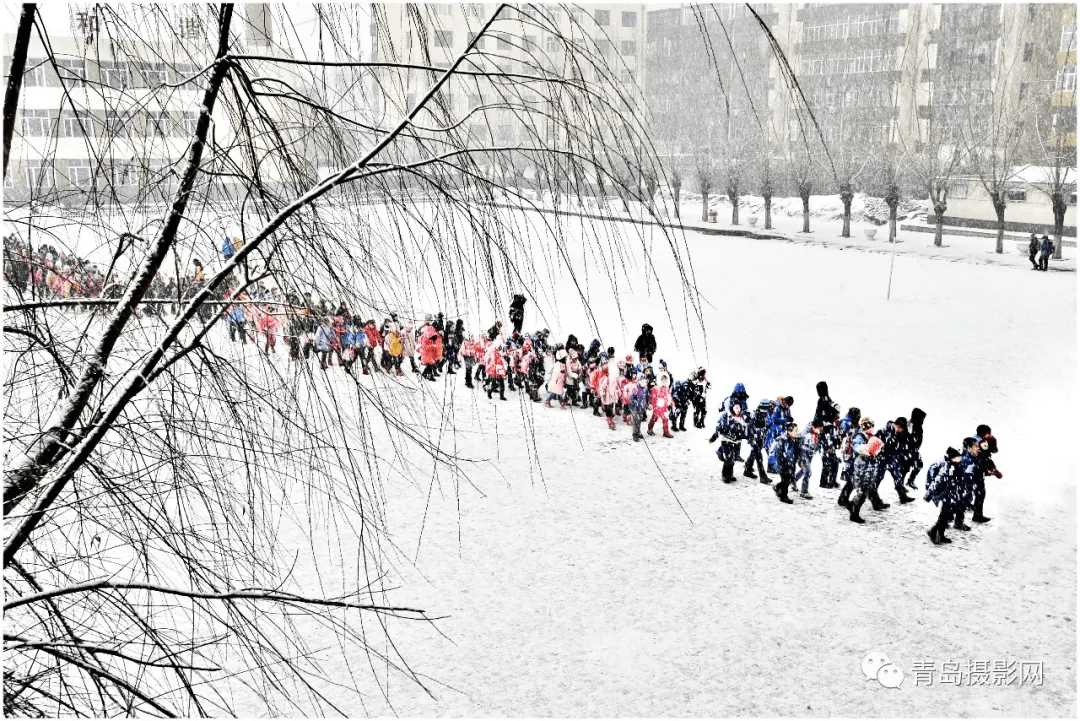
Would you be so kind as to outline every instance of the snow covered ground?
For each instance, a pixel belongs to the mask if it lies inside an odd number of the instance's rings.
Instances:
[[[703,309],[708,346],[677,303],[670,322],[645,282],[614,292],[597,281],[587,292],[605,342],[625,350],[646,320],[656,328],[660,353],[680,378],[699,362],[709,368],[711,410],[738,380],[757,398],[791,393],[797,422],[810,420],[815,382],[826,379],[841,406],[857,405],[881,423],[919,406],[928,412],[924,457],[928,463],[986,422],[999,439],[1002,480],[990,479],[987,512],[994,520],[967,533],[952,531],[953,545],[934,548],[924,534],[936,511],[924,501],[867,515],[866,526],[852,525],[835,503],[836,491],[814,488],[815,499],[785,506],[754,480],[724,487],[705,429],[635,444],[622,423],[614,434],[588,412],[489,400],[456,381],[419,406],[448,447],[473,460],[468,478],[417,473],[415,484],[386,485],[386,515],[400,554],[388,584],[400,586],[390,599],[444,616],[437,629],[411,622],[392,625],[395,642],[435,696],[391,676],[388,704],[372,686],[365,712],[426,716],[611,716],[698,715],[1073,716],[1076,710],[1076,461],[1068,448],[1076,396],[1076,275],[897,256],[890,300],[885,299],[890,257],[825,247],[688,234]],[[869,651],[883,651],[908,676],[898,690],[864,678],[860,664]],[[1012,676],[999,685],[980,685],[979,662],[1030,672],[1041,662],[1042,684]],[[572,331],[588,343],[584,312],[569,300],[559,305],[554,338]],[[366,379],[415,404],[418,393],[379,376]],[[441,426],[435,410],[443,402],[453,407],[453,429]],[[919,664],[932,664],[932,684],[915,683]],[[340,681],[352,687],[365,678],[342,668]],[[657,254],[658,274],[670,279],[674,270]],[[525,327],[537,322],[530,304]]]
[[[994,520],[967,533],[952,531],[953,545],[934,548],[924,534],[936,511],[924,501],[866,514],[866,526],[851,525],[830,491],[813,487],[814,499],[785,506],[755,480],[723,486],[706,429],[633,444],[628,425],[613,432],[587,411],[544,409],[510,394],[508,402],[490,401],[460,384],[424,384],[414,379],[362,378],[427,419],[426,432],[469,461],[467,477],[432,472],[420,457],[408,483],[389,473],[376,479],[385,495],[384,515],[394,543],[390,601],[441,616],[436,625],[391,621],[394,643],[434,695],[375,666],[388,698],[382,697],[364,657],[348,655],[328,640],[324,654],[330,681],[344,685],[337,700],[349,709],[355,687],[368,695],[356,714],[423,716],[615,716],[695,715],[1074,716],[1076,711],[1076,461],[1069,448],[1076,397],[1076,275],[897,254],[887,301],[891,256],[820,245],[686,234],[702,310],[700,321],[684,303],[659,230],[645,229],[658,282],[643,280],[645,262],[629,268],[631,282],[615,286],[594,271],[585,287],[600,339],[625,353],[644,321],[655,326],[661,356],[681,378],[699,363],[708,367],[710,417],[735,382],[745,383],[753,399],[793,394],[795,420],[810,420],[816,381],[825,380],[843,409],[855,404],[881,423],[919,406],[928,412],[923,456],[928,463],[986,422],[999,439],[1002,480],[990,478],[986,511]],[[330,540],[281,529],[286,549],[298,552],[301,578],[323,588],[358,572],[347,530]],[[526,329],[546,324],[559,341],[572,331],[586,344],[594,336],[568,273],[544,266],[536,274],[548,282],[542,319],[534,301],[526,307]],[[982,663],[1042,664],[1042,683],[1010,677],[1001,685],[980,685],[968,671]],[[860,663],[870,651],[882,651],[908,676],[898,690],[864,678]],[[230,346],[220,337],[214,348],[263,364],[251,347]],[[918,664],[933,664],[932,685],[915,684]],[[595,224],[570,219],[571,235],[597,234]],[[960,686],[943,681],[953,662],[963,674]],[[492,318],[468,316],[470,331],[489,326]],[[343,389],[347,378],[335,367],[328,379]],[[452,409],[450,427],[438,418],[444,403]],[[579,272],[589,260],[584,252],[570,263]]]

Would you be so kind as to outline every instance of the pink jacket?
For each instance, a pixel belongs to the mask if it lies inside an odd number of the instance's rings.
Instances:
[[[567,377],[567,366],[565,362],[560,361],[555,363],[551,371],[551,374],[547,384],[547,388],[548,392],[558,395],[565,393],[565,388]]]
[[[597,395],[603,405],[609,405],[618,401],[620,396],[620,387],[619,383],[620,379],[618,375],[612,376],[610,372],[603,367],[597,371],[601,374],[597,389]]]

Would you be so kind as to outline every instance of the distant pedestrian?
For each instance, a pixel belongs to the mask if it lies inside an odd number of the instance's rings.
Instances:
[[[1049,259],[1054,247],[1053,242],[1044,234],[1040,248],[1039,261],[1039,269],[1047,272]]]
[[[1039,264],[1036,259],[1040,247],[1040,243],[1035,234],[1036,233],[1031,233],[1028,249],[1029,255],[1029,261],[1031,262],[1033,270],[1040,270]]]

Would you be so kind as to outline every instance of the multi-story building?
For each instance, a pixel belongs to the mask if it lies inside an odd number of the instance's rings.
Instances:
[[[592,84],[600,74],[629,97],[636,97],[641,74],[645,32],[646,8],[645,4],[519,5],[507,9],[496,19],[497,3],[449,3],[403,4],[375,3],[372,7],[373,60],[424,66],[432,69],[382,68],[372,80],[375,117],[385,126],[408,116],[437,80],[439,71],[448,67],[472,45],[474,51],[459,69],[475,74],[457,76],[446,85],[422,117],[464,121],[459,129],[496,146],[564,143],[574,129],[558,122],[543,123],[538,119],[557,104],[570,102],[570,94],[558,93],[554,85],[528,80],[543,71]],[[550,114],[569,118],[570,107],[556,108]],[[476,71],[495,73],[501,77],[477,76]]]
[[[99,202],[170,198],[176,175],[171,169],[183,156],[196,125],[205,75],[201,73],[213,48],[207,39],[215,25],[212,9],[186,5],[133,6],[123,10],[125,24],[119,27],[115,16],[104,17],[95,6],[68,5],[65,11],[58,6],[39,6],[39,19],[48,31],[48,51],[37,32],[31,35],[4,192],[5,201],[40,199],[46,202],[79,203],[92,191],[106,191],[97,198]],[[265,4],[249,4],[237,22],[241,46],[255,53],[271,52],[273,27],[272,16]],[[214,123],[218,139],[224,141],[230,131],[228,117]],[[9,53],[14,44],[14,34],[6,34],[3,45]],[[11,55],[3,56],[5,81],[10,72]]]
[[[1052,134],[1060,137],[1060,142],[1063,147],[1071,148],[1074,153],[1076,148],[1076,132],[1077,110],[1076,98],[1077,38],[1076,8],[1070,6],[1060,9],[1060,37],[1057,52],[1055,56],[1056,71],[1051,105],[1053,109]],[[1050,141],[1055,144],[1059,141],[1056,136]]]

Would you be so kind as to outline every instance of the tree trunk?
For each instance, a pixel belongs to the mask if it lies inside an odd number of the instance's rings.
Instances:
[[[1064,221],[1067,208],[1064,193],[1059,191],[1053,193],[1051,198],[1054,217],[1054,245],[1053,258],[1060,261],[1062,257],[1062,241]]]
[[[735,226],[739,225],[739,220],[738,213],[739,209],[738,192],[737,187],[729,187],[727,190],[728,197],[732,205],[732,225]]]
[[[680,209],[679,205],[680,201],[681,183],[675,182],[673,185],[674,210],[676,219],[681,221]]]
[[[934,245],[937,247],[942,247],[943,223],[943,216],[947,209],[947,203],[943,200],[934,203],[935,221],[935,234]]]
[[[801,195],[803,207],[803,224],[802,233],[810,233],[810,198],[809,193]]]
[[[1004,250],[1005,214],[1006,206],[1002,195],[994,199],[993,201],[998,223],[996,239],[995,253],[1002,254]]]
[[[4,106],[3,130],[4,134],[3,165],[4,178],[7,178],[9,159],[23,75],[25,71],[28,47],[36,11],[36,4],[23,4],[10,65],[10,73],[5,95]]]
[[[844,183],[841,189],[840,198],[843,204],[843,216],[842,237],[849,238],[851,237],[850,227],[851,223],[851,207],[853,200],[854,194],[849,183]]]
[[[889,205],[889,242],[896,242],[897,226],[898,203],[893,203]]]
[[[771,207],[772,195],[767,195],[762,199],[764,200],[765,214],[765,222],[764,229],[772,229],[772,222]]]
[[[709,183],[702,183],[700,187],[702,198],[702,222],[708,222],[708,192],[710,188]]]

